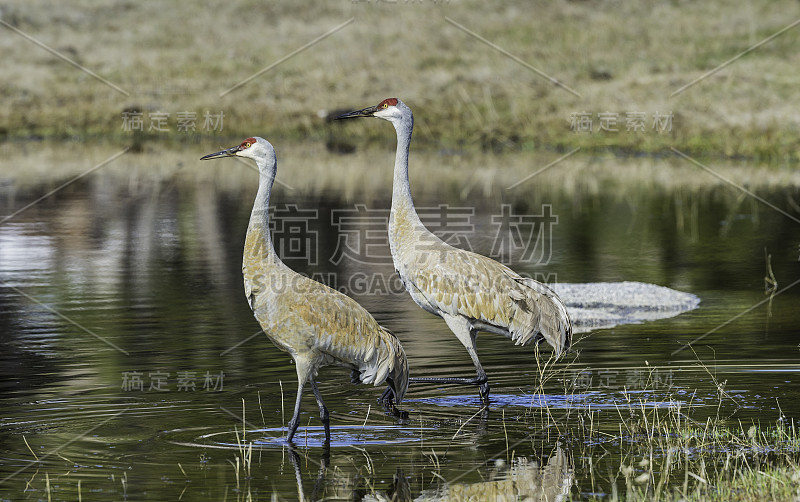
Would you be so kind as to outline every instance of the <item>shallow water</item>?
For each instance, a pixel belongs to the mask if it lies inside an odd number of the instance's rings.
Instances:
[[[349,375],[335,367],[321,370],[318,384],[331,412],[332,440],[329,458],[320,447],[324,436],[309,392],[296,440],[299,456],[289,451],[283,438],[297,385],[291,359],[266,341],[244,300],[241,279],[241,251],[257,178],[245,169],[238,184],[164,176],[158,155],[130,158],[138,165],[152,163],[152,172],[119,177],[129,160],[119,159],[115,176],[98,170],[15,215],[64,181],[52,178],[37,184],[4,177],[0,187],[0,384],[3,413],[0,422],[0,495],[7,498],[47,498],[48,485],[53,499],[138,499],[163,500],[271,498],[371,496],[403,489],[428,498],[501,490],[507,480],[525,481],[532,497],[564,492],[576,497],[610,493],[612,481],[591,479],[585,462],[591,457],[600,473],[618,469],[627,438],[589,443],[576,440],[577,417],[592,416],[594,428],[612,435],[622,430],[631,403],[654,411],[680,406],[701,422],[708,416],[773,423],[781,416],[800,418],[800,339],[798,335],[800,287],[785,289],[799,278],[800,223],[727,185],[675,189],[633,181],[625,187],[578,190],[539,184],[522,193],[421,189],[416,201],[428,223],[458,245],[508,261],[517,271],[554,283],[641,281],[697,295],[700,306],[682,314],[583,332],[566,358],[549,365],[543,382],[534,352],[487,333],[479,337],[479,353],[492,385],[491,407],[483,411],[475,389],[429,384],[413,384],[402,407],[410,417],[399,423],[375,402],[382,389],[349,384]],[[419,310],[397,286],[384,237],[389,192],[313,190],[279,186],[275,193],[276,241],[290,267],[348,292],[403,341],[414,376],[470,376],[474,371],[466,353],[441,320]],[[759,197],[798,218],[796,188],[758,190]],[[766,252],[770,254],[778,295],[765,296]],[[252,442],[250,471],[236,474],[236,457]],[[331,171],[353,158],[327,156]],[[422,162],[435,163],[438,154],[416,154]],[[548,361],[549,351],[542,347],[540,365]]]

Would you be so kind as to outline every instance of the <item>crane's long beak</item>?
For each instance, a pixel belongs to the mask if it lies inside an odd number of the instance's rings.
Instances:
[[[236,152],[240,151],[240,146],[236,146],[225,150],[203,156],[200,160],[207,160],[211,159],[235,156]]]
[[[339,115],[335,120],[345,119],[352,118],[369,117],[373,116],[376,111],[378,111],[378,105],[374,105],[363,109],[350,112]]]

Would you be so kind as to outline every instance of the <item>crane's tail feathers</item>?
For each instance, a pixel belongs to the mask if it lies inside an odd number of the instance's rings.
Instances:
[[[541,337],[552,346],[555,356],[558,357],[570,348],[572,337],[572,323],[563,302],[555,292],[548,286],[532,279],[518,278],[517,282],[526,288],[512,291],[511,298],[517,303],[517,309],[511,323],[510,329],[512,340],[519,345],[525,345]]]
[[[379,385],[387,380],[393,391],[397,402],[401,401],[408,388],[408,365],[406,355],[398,339],[388,330],[384,330],[381,335],[377,346],[369,349],[368,356],[363,358],[363,362],[359,367],[361,383]]]

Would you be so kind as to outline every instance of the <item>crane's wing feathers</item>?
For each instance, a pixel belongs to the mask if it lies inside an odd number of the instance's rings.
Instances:
[[[524,278],[511,272],[513,280],[522,287],[522,291],[513,290],[512,297],[516,303],[518,308],[513,320],[517,326],[531,326],[535,323],[531,320],[534,316],[538,316],[538,331],[553,348],[557,356],[568,349],[571,343],[572,331],[572,324],[563,301],[558,296],[550,287],[531,278]],[[530,337],[514,340],[519,344],[524,344],[529,341]]]
[[[381,326],[367,311],[351,298],[323,284],[295,274],[292,280],[291,285],[264,305],[258,307],[270,310],[274,315],[260,315],[256,308],[256,317],[278,321],[261,323],[265,331],[275,343],[277,336],[297,336],[300,343],[292,343],[294,350],[317,353],[329,364],[343,365],[359,371],[361,383],[378,385],[389,379],[398,401],[402,399],[408,384],[408,367],[405,352],[395,335]]]
[[[492,259],[442,243],[442,249],[435,251],[415,252],[412,264],[400,271],[423,299],[429,303],[431,308],[452,315],[460,315],[472,319],[475,326],[482,327],[504,332],[518,345],[524,345],[542,338],[550,344],[558,356],[568,348],[571,341],[572,326],[564,304],[551,288],[532,279],[522,277],[506,266]]]

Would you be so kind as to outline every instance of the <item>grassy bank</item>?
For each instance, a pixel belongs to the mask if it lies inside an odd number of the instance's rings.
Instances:
[[[470,154],[415,149],[412,153],[410,175],[415,196],[423,200],[437,200],[443,197],[455,200],[516,200],[544,197],[552,198],[561,193],[568,197],[606,193],[621,197],[648,190],[703,196],[714,189],[730,186],[714,173],[722,173],[729,182],[766,194],[784,187],[800,187],[800,172],[790,166],[777,167],[745,161],[711,160],[706,163],[707,170],[677,156],[620,158],[614,155],[571,155],[549,168],[543,169],[561,157],[557,152],[508,153],[474,152]],[[39,186],[55,186],[93,171],[127,183],[157,183],[164,180],[185,184],[212,182],[218,187],[235,191],[254,186],[257,175],[251,161],[241,161],[223,165],[200,162],[200,156],[232,145],[234,140],[207,138],[187,144],[162,143],[146,144],[138,154],[126,145],[115,145],[112,141],[88,146],[79,142],[45,142],[0,143],[0,181],[21,191]],[[347,200],[369,198],[382,194],[388,195],[392,180],[393,152],[367,146],[347,156],[328,152],[322,142],[275,142],[279,160],[278,190],[292,197],[294,193],[313,194],[335,193]],[[731,204],[737,206],[738,191],[730,187]]]
[[[193,134],[179,125],[179,114],[194,114],[196,135],[230,138],[259,134],[276,140],[328,139],[340,126],[327,124],[320,116],[334,109],[364,107],[392,94],[400,97],[416,110],[417,142],[438,147],[492,150],[603,149],[626,153],[663,152],[671,146],[695,156],[740,157],[778,163],[800,159],[800,119],[794,110],[800,28],[792,28],[738,57],[800,17],[800,4],[720,1],[704,3],[662,2],[626,3],[597,0],[581,2],[508,2],[498,5],[470,1],[392,2],[344,1],[320,3],[213,2],[207,6],[124,2],[102,3],[83,1],[54,5],[44,2],[8,2],[2,7],[4,70],[0,75],[0,137],[13,140],[35,137],[87,140],[102,138],[129,144],[135,133],[124,124],[123,111],[142,113],[141,141],[181,140]],[[365,143],[390,144],[392,132],[388,125],[365,121],[341,126]],[[592,121],[592,130],[574,131],[573,120],[581,113]],[[734,58],[722,69],[677,93],[686,85]],[[223,114],[223,124],[206,124],[205,115]]]

